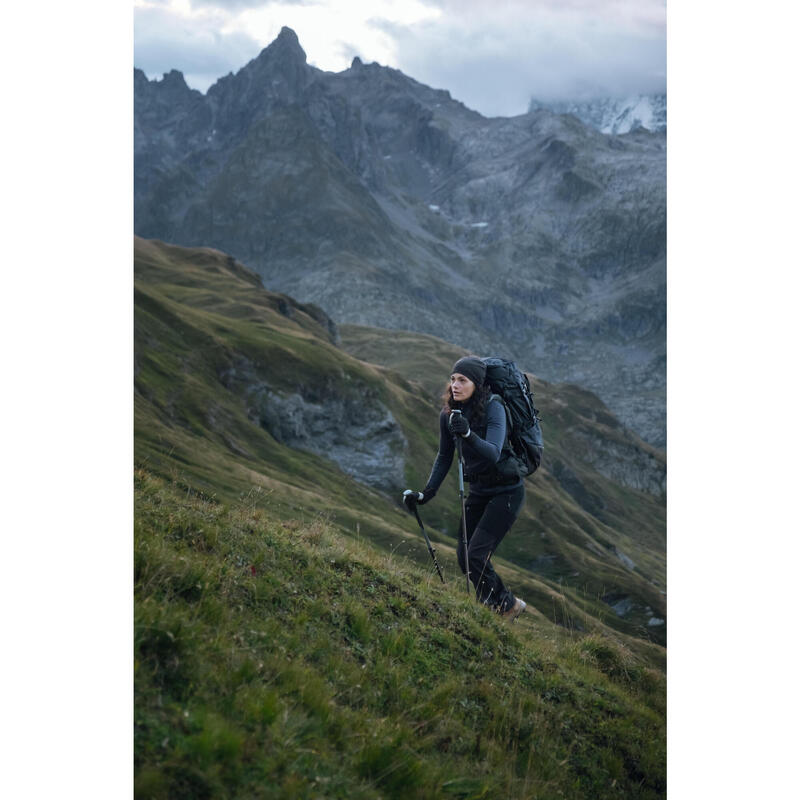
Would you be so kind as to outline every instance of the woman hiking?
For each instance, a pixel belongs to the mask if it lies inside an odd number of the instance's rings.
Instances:
[[[443,408],[440,414],[440,436],[439,449],[425,488],[422,493],[407,491],[403,500],[424,504],[434,497],[452,465],[456,436],[461,438],[464,463],[464,479],[471,484],[465,505],[466,527],[469,561],[469,574],[479,601],[491,607],[505,618],[513,621],[526,609],[526,603],[507,589],[492,566],[491,557],[517,517],[524,503],[524,487],[508,443],[506,410],[501,399],[484,384],[486,366],[479,357],[467,356],[456,361],[442,399]],[[462,573],[466,572],[463,539],[459,538],[457,556]]]

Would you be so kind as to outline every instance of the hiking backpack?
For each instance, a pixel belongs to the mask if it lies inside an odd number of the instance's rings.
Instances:
[[[518,469],[520,477],[531,475],[540,466],[543,449],[543,439],[538,411],[534,406],[529,381],[525,373],[518,369],[514,362],[494,357],[482,358],[486,368],[485,383],[489,386],[492,392],[501,398],[505,407],[508,426],[508,439],[515,457],[520,463]]]

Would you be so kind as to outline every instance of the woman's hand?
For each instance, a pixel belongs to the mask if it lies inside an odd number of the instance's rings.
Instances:
[[[403,492],[403,503],[411,513],[417,504],[422,505],[432,498],[436,493],[434,490],[427,488],[422,492],[418,492],[413,490],[407,489]]]
[[[449,420],[449,429],[452,434],[456,434],[466,438],[470,436],[470,427],[466,418],[461,413],[451,413]]]
[[[409,511],[413,511],[414,507],[421,501],[423,497],[422,493],[410,489],[406,489],[403,493],[402,499],[404,504]]]

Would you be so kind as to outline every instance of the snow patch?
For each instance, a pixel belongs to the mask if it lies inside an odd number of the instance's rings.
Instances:
[[[666,93],[645,95],[641,94],[618,98],[602,98],[586,101],[545,102],[532,99],[529,105],[529,112],[543,108],[559,114],[571,114],[579,118],[583,123],[596,129],[605,134],[624,134],[640,126],[652,131],[665,131],[667,126],[667,112]]]

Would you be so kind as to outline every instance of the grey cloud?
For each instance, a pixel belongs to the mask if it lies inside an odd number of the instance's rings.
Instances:
[[[212,18],[205,19],[201,18],[186,22],[163,8],[135,9],[135,23],[134,64],[152,78],[174,69],[183,72],[187,82],[191,87],[204,91],[220,77],[232,71],[237,71],[260,52],[261,48],[253,38],[241,33],[219,34],[219,20]]]
[[[391,64],[422,83],[449,90],[453,96],[487,116],[524,114],[532,97],[542,100],[580,99],[666,90],[665,14],[662,0],[497,0],[424,0],[429,6],[441,9],[439,18],[405,26],[374,18],[370,24],[386,33],[394,42],[396,55]],[[173,68],[181,70],[190,86],[205,91],[218,77],[241,68],[262,49],[258,42],[243,33],[220,35],[223,24],[233,11],[252,7],[325,4],[325,0],[192,0],[204,12],[187,19],[162,7],[135,10],[135,64],[153,78]],[[365,56],[356,39],[342,37],[336,44],[348,63],[356,55]]]
[[[624,19],[597,19],[584,13],[566,14],[553,9],[543,16],[538,13],[546,3],[536,8],[536,13],[525,13],[526,3],[497,3],[496,11],[488,15],[486,3],[464,0],[456,6],[451,0],[435,0],[442,7],[464,8],[464,4],[483,8],[484,18],[467,27],[457,15],[446,13],[437,20],[404,27],[384,20],[371,20],[371,24],[388,34],[395,42],[397,67],[420,82],[449,90],[453,96],[486,116],[508,116],[526,112],[531,96],[541,100],[576,99],[666,91],[666,34],[658,22],[660,1],[635,7],[627,0],[614,3],[624,14]],[[585,0],[570,0],[584,9],[598,4]]]
[[[353,58],[357,56],[361,57],[362,53],[360,48],[356,45],[350,42],[339,41],[341,42],[337,42],[337,51],[344,61],[351,62]]]
[[[221,10],[238,11],[245,9],[256,8],[262,8],[270,6],[311,6],[323,4],[323,0],[191,0],[191,4],[192,8],[216,8]]]
[[[422,4],[432,8],[437,8],[450,17],[489,13],[492,18],[499,18],[511,21],[529,19],[548,14],[558,15],[564,18],[568,13],[586,19],[590,18],[621,21],[626,20],[639,24],[651,20],[658,20],[662,28],[666,25],[666,0],[419,0]]]

